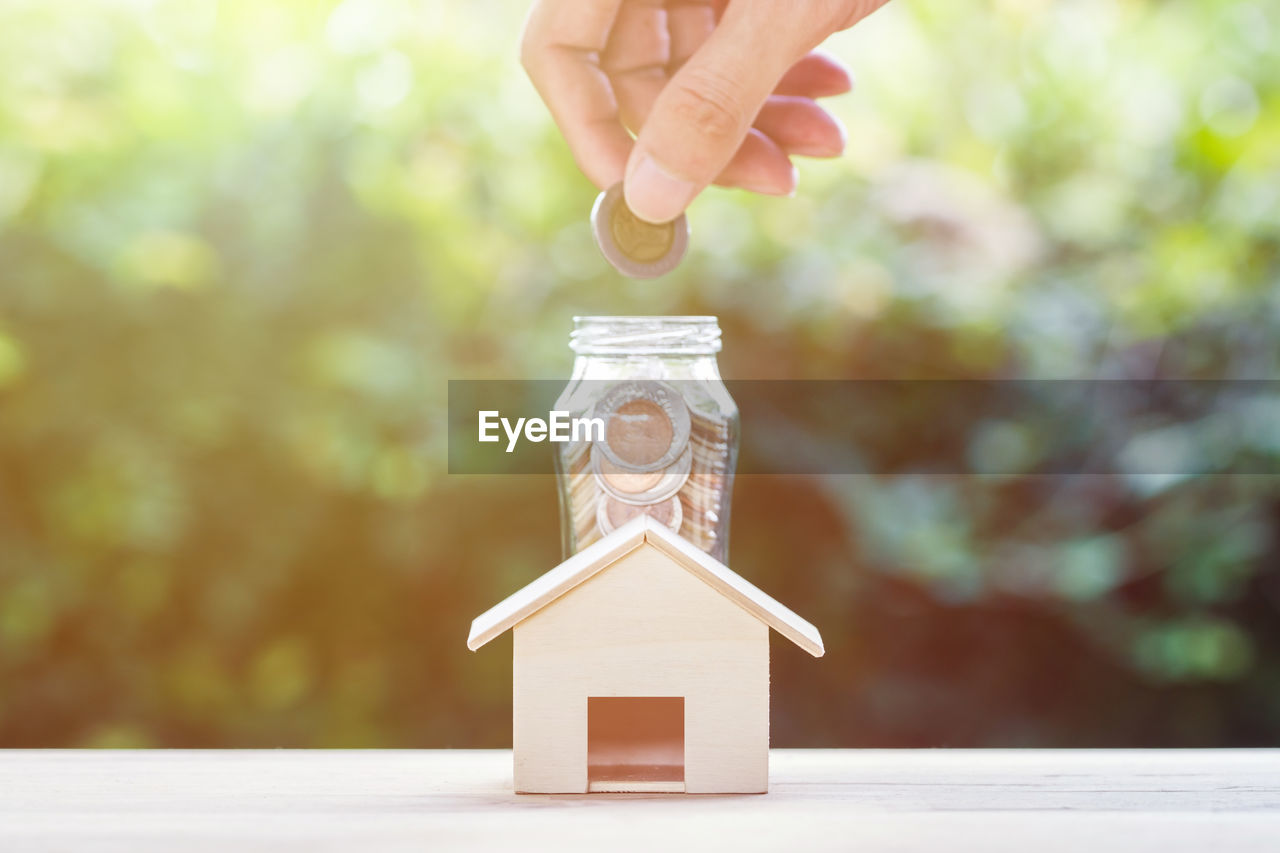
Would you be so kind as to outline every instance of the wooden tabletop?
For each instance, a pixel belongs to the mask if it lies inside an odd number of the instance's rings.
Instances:
[[[728,796],[634,795],[530,796],[512,794],[510,751],[0,751],[0,850],[448,850],[458,849],[585,850],[636,849],[924,851],[1125,851],[1280,851],[1280,750],[1200,751],[899,751],[775,750],[771,756],[771,794]]]

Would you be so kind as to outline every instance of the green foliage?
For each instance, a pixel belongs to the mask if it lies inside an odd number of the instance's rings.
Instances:
[[[7,745],[502,745],[508,737],[509,663],[501,647],[470,656],[462,645],[469,618],[558,560],[553,484],[543,478],[451,478],[444,470],[446,379],[564,376],[573,313],[714,313],[725,328],[724,374],[739,378],[1276,376],[1280,355],[1280,11],[1276,2],[899,0],[830,45],[858,70],[859,90],[835,106],[850,130],[847,158],[804,164],[796,199],[763,199],[717,189],[694,204],[691,256],[668,281],[621,282],[596,253],[585,220],[595,190],[582,178],[514,58],[521,2],[12,0],[0,8],[0,743]],[[1036,424],[977,424],[963,453],[978,469],[1006,459],[1002,476],[944,479],[911,469],[911,435],[902,435],[902,475],[739,484],[734,567],[819,622],[831,653],[820,665],[777,656],[774,740],[781,744],[1274,744],[1280,738],[1279,491],[1271,478],[1029,478],[1044,442]],[[1259,428],[1226,450],[1274,458],[1276,412],[1259,411]],[[1188,446],[1205,446],[1214,425],[1200,424]]]

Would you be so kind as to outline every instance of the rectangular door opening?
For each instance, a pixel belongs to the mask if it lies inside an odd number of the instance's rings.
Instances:
[[[588,697],[588,792],[684,792],[684,697]]]

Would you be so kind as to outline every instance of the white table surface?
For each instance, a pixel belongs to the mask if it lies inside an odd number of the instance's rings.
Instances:
[[[510,751],[0,751],[0,850],[454,850],[686,850],[1017,851],[1025,853],[1056,851],[1280,851],[1280,750],[1129,751],[959,750],[939,751],[773,750],[770,794],[729,796],[633,795],[529,796],[512,794]]]

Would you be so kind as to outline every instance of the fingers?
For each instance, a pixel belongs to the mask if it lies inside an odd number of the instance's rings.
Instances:
[[[609,74],[624,123],[633,133],[639,131],[668,80],[707,39],[715,27],[715,11],[708,0],[669,0],[665,17],[666,43],[654,29],[662,29],[662,17],[652,5],[632,7],[636,0],[630,0],[620,10],[602,65]],[[773,94],[787,97],[771,97],[752,123],[790,155],[830,157],[843,152],[845,137],[841,124],[814,103],[812,99],[844,93],[852,87],[849,73],[839,61],[816,52],[803,57],[787,71]],[[665,71],[655,64],[663,60],[665,48]],[[726,183],[723,173],[715,182]]]
[[[610,78],[622,123],[633,132],[639,129],[667,78],[667,68],[670,61],[672,37],[669,31],[669,16],[661,0],[625,0],[618,11],[607,46],[601,57],[601,67]]]
[[[769,139],[785,156],[836,157],[844,151],[847,135],[837,119],[808,97],[769,96],[753,123],[753,127]],[[650,73],[645,75],[631,74],[615,79],[614,83],[622,113],[630,128],[641,127],[666,82],[666,77]],[[767,179],[756,179],[756,169],[745,170],[738,158],[750,163],[759,155],[749,133],[735,157],[713,183],[746,188],[747,183],[770,187],[759,191],[780,195],[791,191],[782,179],[790,176],[790,168],[772,168]]]
[[[847,92],[853,83],[843,65],[822,54],[799,55],[811,44],[801,32],[789,35],[768,4],[742,0],[727,5],[723,0],[536,0],[525,26],[521,58],[533,84],[547,104],[583,172],[600,188],[626,178],[627,201],[641,217],[661,222],[676,217],[701,189],[711,182],[777,195],[794,190],[794,173],[787,155],[834,156],[844,148],[844,133],[838,122],[811,99]],[[634,146],[626,127],[640,132]]]
[[[749,4],[729,4],[718,26],[662,90],[642,127],[626,166],[626,203],[639,217],[654,222],[668,221],[678,216],[700,191],[727,168],[751,129],[751,124],[780,79],[802,52],[795,47],[801,39],[790,39],[777,32],[777,22],[760,16],[760,10]],[[789,162],[786,182],[778,181],[778,171],[786,159],[783,153],[779,163],[763,142],[753,143],[763,154],[747,158],[754,166],[748,179],[770,187],[793,186]]]
[[[782,196],[792,194],[796,187],[796,171],[784,150],[772,139],[760,130],[751,128],[727,165],[712,182],[722,186],[739,188],[762,194]]]
[[[670,54],[667,71],[673,75],[702,45],[714,30],[717,18],[717,10],[709,0],[672,0],[667,6],[667,24],[670,35]]]
[[[616,75],[611,80],[623,122],[633,132],[639,131],[669,79],[664,69],[649,68]]]
[[[618,107],[608,77],[600,67],[598,58],[607,45],[609,33],[622,0],[536,0],[526,24],[521,46],[521,60],[529,76],[562,132],[580,168],[599,188],[609,186],[622,178],[632,142],[621,122]]]
[[[834,58],[819,52],[814,52],[806,55],[788,70],[775,89],[775,94],[782,95],[802,96],[810,98],[826,97],[848,93],[853,87],[852,75],[844,65]]]
[[[837,119],[809,98],[773,95],[768,99],[755,120],[754,127],[768,136],[790,155],[817,157],[836,157],[844,151],[846,136],[843,127]]]
[[[671,58],[668,13],[660,0],[623,0],[617,10],[605,48],[600,57],[600,67],[612,77],[621,73],[652,68],[664,69]]]

